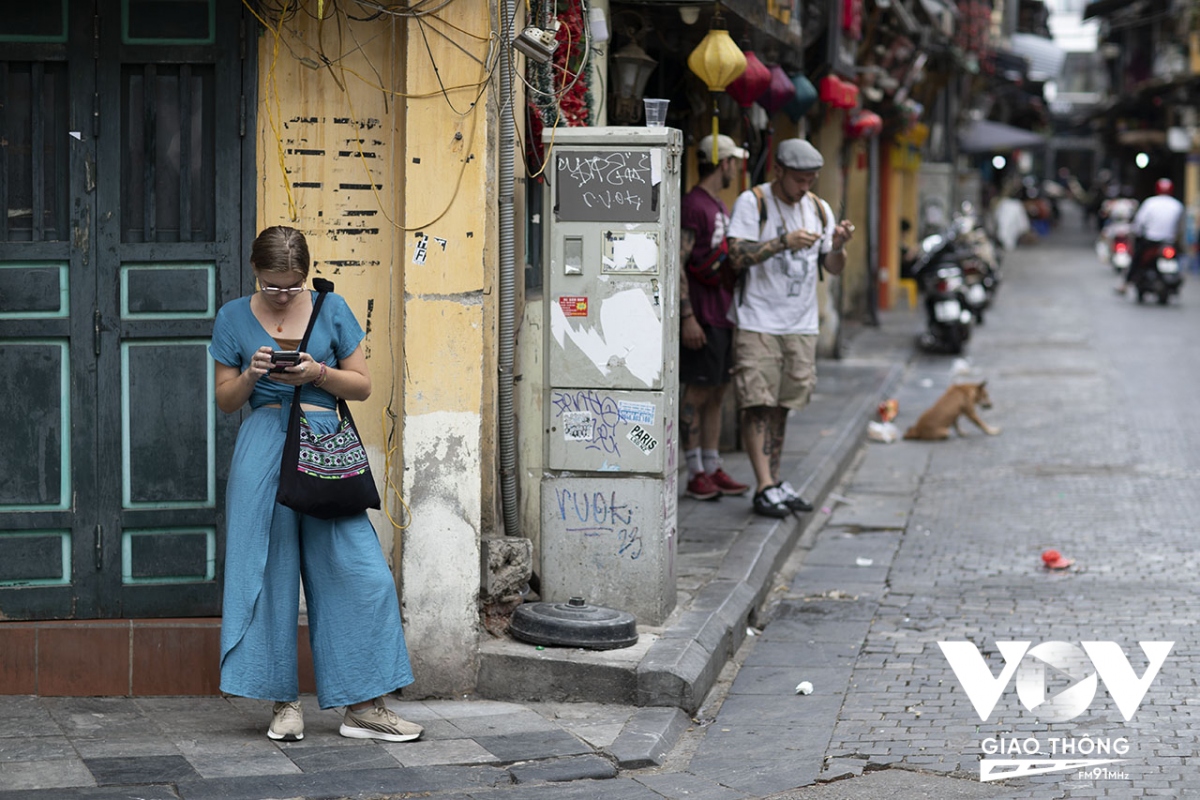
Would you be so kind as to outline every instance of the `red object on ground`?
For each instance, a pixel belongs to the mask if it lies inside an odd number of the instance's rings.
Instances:
[[[1043,552],[1041,557],[1045,566],[1051,569],[1065,569],[1073,564],[1075,560],[1066,558],[1058,551],[1053,549],[1048,549]]]

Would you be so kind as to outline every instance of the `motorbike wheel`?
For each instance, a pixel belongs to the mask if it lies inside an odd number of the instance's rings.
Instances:
[[[963,352],[965,337],[961,331],[956,328],[951,328],[946,332],[945,343],[945,348],[948,353],[952,355],[959,355]]]
[[[1137,292],[1137,296],[1136,300],[1139,304],[1143,303],[1145,298],[1146,292],[1139,289]]]
[[[1170,292],[1164,291],[1159,294],[1157,300],[1159,305],[1167,305],[1169,301],[1170,297]]]

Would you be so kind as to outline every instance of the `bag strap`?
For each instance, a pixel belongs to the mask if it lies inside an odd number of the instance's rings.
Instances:
[[[759,226],[758,241],[762,242],[762,236],[768,217],[768,213],[764,194],[760,185],[754,185],[750,190],[756,199],[759,216]],[[739,271],[735,283],[738,306],[744,304],[746,278],[749,268]]]
[[[806,192],[812,200],[816,208],[821,225],[820,236],[823,237],[826,228],[828,224],[828,219],[825,210],[825,204],[818,195],[811,191]],[[824,263],[826,254],[819,252],[817,261],[818,271],[818,280],[824,282]]]
[[[755,185],[751,190],[756,198],[759,215],[759,235],[758,239],[761,243],[763,231],[767,222],[768,214],[765,197],[760,185]]]
[[[299,347],[299,351],[305,351],[308,342],[320,309],[327,294],[335,289],[332,282],[322,278],[313,278],[313,287],[318,293],[309,321]]]
[[[319,293],[315,302],[304,334],[298,349],[301,353],[305,351],[321,307],[328,293],[334,290],[334,284],[326,279],[314,278],[312,282],[314,289]],[[294,414],[299,417],[301,386],[295,387],[293,402]]]
[[[764,194],[760,185],[756,185],[750,189],[756,198],[759,214],[759,232],[758,241],[762,242],[762,236],[768,217],[767,207]],[[825,209],[825,204],[813,191],[807,191],[807,196],[811,198],[816,208],[821,225],[820,235],[823,236],[828,223],[828,219]],[[739,305],[744,301],[745,289],[745,269],[739,276]],[[818,281],[824,281],[824,254],[818,253]]]
[[[687,271],[701,281],[710,280],[719,272],[728,254],[728,239],[722,239],[721,244],[711,250],[704,260],[700,263],[695,265],[690,264],[686,265]]]
[[[824,231],[828,224],[828,218],[825,211],[825,204],[818,195],[811,191],[807,191],[807,195],[814,201],[821,224],[821,234],[823,235]]]

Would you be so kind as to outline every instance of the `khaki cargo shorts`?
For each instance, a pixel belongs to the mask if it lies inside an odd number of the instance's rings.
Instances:
[[[736,329],[734,336],[734,356],[733,377],[737,401],[740,409],[759,406],[801,409],[807,405],[816,383],[816,351],[818,336],[814,334],[794,334],[780,335],[766,334]]]

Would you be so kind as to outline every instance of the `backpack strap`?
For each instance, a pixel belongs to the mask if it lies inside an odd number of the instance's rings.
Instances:
[[[755,185],[751,190],[756,198],[759,214],[759,232],[758,241],[762,242],[762,236],[768,217],[766,201],[761,185]],[[825,209],[825,205],[821,198],[812,191],[807,191],[807,196],[811,198],[816,208],[821,226],[819,234],[822,238],[829,221]],[[739,304],[744,301],[745,285],[745,277],[747,270],[743,270],[738,276]],[[825,253],[818,253],[818,276],[820,281],[824,281],[824,272],[823,265],[825,257]]]
[[[821,225],[821,234],[823,237],[824,231],[828,224],[828,219],[825,210],[825,203],[813,192],[808,190],[807,196],[811,198],[815,204]]]
[[[764,194],[760,185],[756,185],[751,189],[757,201],[757,205],[759,213],[759,236],[758,240],[762,242],[762,234],[766,224],[768,216],[767,208]]]
[[[758,241],[762,242],[762,236],[768,217],[767,207],[764,193],[760,185],[756,185],[750,188],[756,199],[759,215],[759,228]],[[737,276],[735,287],[737,289],[738,305],[744,303],[746,278],[749,268],[742,270]]]
[[[825,209],[825,205],[821,198],[812,191],[807,191],[807,196],[811,198],[815,206],[820,221],[821,227],[819,234],[822,238],[829,221]],[[827,254],[818,252],[817,267],[818,265],[818,277],[819,281],[824,281],[824,262]]]

